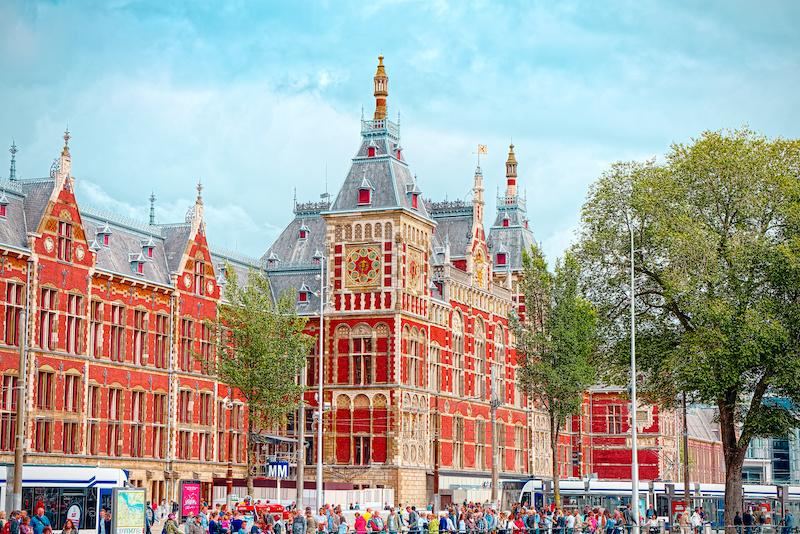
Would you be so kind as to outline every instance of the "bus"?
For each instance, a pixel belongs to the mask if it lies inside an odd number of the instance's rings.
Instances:
[[[23,468],[22,493],[22,509],[27,511],[30,516],[34,515],[37,508],[43,507],[54,531],[61,531],[67,518],[71,518],[81,534],[95,534],[98,530],[99,512],[101,508],[111,509],[112,490],[116,487],[124,487],[128,480],[128,474],[125,470],[113,468],[82,466],[37,465],[25,464]],[[5,464],[5,469],[0,469],[0,502],[4,503],[4,509],[9,512],[13,504],[13,481],[11,487],[8,482],[13,480],[14,464]]]
[[[632,498],[632,481],[589,479],[560,479],[560,491],[563,508],[583,511],[585,507],[612,510],[626,507]],[[684,488],[682,483],[651,482],[642,481],[639,487],[639,503],[641,514],[652,505],[658,519],[662,519],[668,524],[675,521],[676,509],[671,504],[683,502]],[[706,520],[713,525],[723,525],[725,484],[690,483],[690,509],[702,506],[706,512]],[[778,485],[757,485],[743,484],[744,509],[760,509],[769,517],[774,513],[781,514],[778,496]],[[553,499],[551,482],[544,480],[528,480],[519,492],[518,502],[527,503],[538,508],[549,506]],[[800,486],[790,484],[784,502],[785,506],[797,517],[800,512]]]

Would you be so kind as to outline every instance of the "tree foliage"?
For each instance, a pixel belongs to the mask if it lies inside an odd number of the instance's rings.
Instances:
[[[626,286],[630,271],[630,229],[634,231],[637,329],[637,367],[641,370],[640,385],[645,398],[665,405],[674,405],[679,391],[686,391],[694,400],[717,407],[726,466],[725,522],[730,525],[741,504],[741,466],[752,436],[782,436],[800,425],[797,408],[800,404],[800,329],[800,247],[798,241],[800,142],[768,139],[747,129],[723,132],[706,132],[689,145],[673,144],[662,165],[653,161],[616,163],[592,186],[582,212],[582,226],[578,251],[592,300],[600,315],[606,380],[619,383],[629,341]],[[792,402],[774,402],[778,397]]]
[[[277,298],[273,296],[266,273],[251,266],[246,283],[241,283],[232,267],[226,263],[227,278],[224,293],[225,302],[219,303],[217,320],[209,323],[216,342],[215,357],[205,362],[209,371],[237,390],[245,400],[248,416],[248,489],[252,494],[252,435],[255,428],[265,428],[278,421],[297,404],[304,388],[296,379],[306,364],[306,358],[313,339],[302,332],[307,319],[296,315],[294,294],[284,294]]]
[[[585,390],[595,381],[596,373],[590,362],[595,342],[595,314],[589,303],[583,298],[579,287],[580,269],[574,256],[567,252],[562,262],[557,260],[554,273],[550,273],[542,251],[533,245],[529,254],[523,250],[523,276],[520,282],[520,293],[524,295],[525,313],[522,319],[513,315],[510,322],[516,339],[516,352],[520,361],[519,380],[523,389],[550,417],[550,427],[555,501],[560,506],[559,479],[557,455],[559,433],[568,416],[579,414]]]

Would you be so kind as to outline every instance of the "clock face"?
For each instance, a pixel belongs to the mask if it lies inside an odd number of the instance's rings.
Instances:
[[[184,280],[184,284],[187,289],[191,287],[192,280],[192,276],[189,274],[185,274],[183,280]]]
[[[348,248],[346,259],[346,263],[347,281],[349,286],[362,286],[377,285],[380,281],[381,260],[379,247],[375,246],[359,246],[352,248]]]

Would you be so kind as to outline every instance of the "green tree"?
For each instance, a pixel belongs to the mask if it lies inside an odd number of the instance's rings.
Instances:
[[[269,426],[282,419],[297,403],[304,389],[296,380],[305,365],[312,338],[302,332],[307,319],[296,315],[294,294],[284,294],[277,298],[273,297],[266,273],[250,266],[246,284],[240,283],[232,266],[226,263],[227,280],[224,289],[224,301],[219,303],[217,320],[209,323],[216,341],[215,357],[205,362],[208,370],[222,381],[236,388],[245,401],[248,417],[247,438],[247,479],[248,495],[253,493],[253,463],[254,430]]]
[[[579,285],[581,271],[573,254],[567,253],[562,261],[556,261],[554,274],[549,272],[543,253],[534,244],[529,254],[523,250],[523,273],[519,289],[524,298],[525,312],[523,318],[512,315],[510,323],[516,339],[515,346],[520,365],[519,378],[523,390],[549,415],[554,497],[557,507],[561,504],[559,481],[558,441],[562,426],[567,422],[569,416],[579,414],[585,391],[597,377],[590,361],[595,343],[596,316],[589,303],[582,297]]]
[[[689,145],[673,144],[662,165],[654,161],[615,163],[591,188],[583,209],[579,253],[591,298],[600,316],[606,379],[619,384],[629,341],[625,287],[630,271],[630,228],[634,231],[637,329],[637,364],[643,396],[663,405],[674,405],[679,392],[685,391],[697,402],[712,404],[717,409],[726,468],[725,523],[731,525],[742,501],[742,464],[751,438],[758,436],[782,436],[800,425],[797,408],[800,401],[800,329],[800,258],[798,241],[800,142],[768,139],[747,129],[723,132],[706,132]]]

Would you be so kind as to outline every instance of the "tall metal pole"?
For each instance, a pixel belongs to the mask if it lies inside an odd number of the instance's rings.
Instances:
[[[305,400],[302,394],[299,401],[297,426],[298,430],[298,438],[296,448],[297,457],[296,478],[296,509],[304,512],[303,503],[304,475],[305,457]],[[306,379],[306,367],[304,366],[301,372],[301,383],[305,387]]]
[[[496,369],[494,365],[492,367],[492,374],[490,408],[492,431],[492,461],[491,484],[491,497],[493,504],[497,502],[498,497],[499,467],[499,437],[497,434],[497,421],[496,414],[499,403],[498,393],[496,389]]]
[[[227,431],[228,435],[228,442],[227,446],[228,458],[226,481],[226,500],[227,510],[231,511],[231,497],[233,486],[233,457],[232,453],[233,445],[232,418],[232,411],[229,410],[229,422]]]
[[[25,305],[21,312],[19,346],[19,365],[17,385],[16,412],[15,430],[16,434],[14,469],[14,481],[12,503],[12,510],[22,510],[22,484],[26,428],[25,421],[25,410],[27,387],[27,349],[29,297],[29,291],[31,280],[31,274],[32,262],[28,260],[26,272],[27,280],[25,291]],[[12,174],[13,172],[13,161],[12,163]]]
[[[629,221],[631,252],[631,284],[630,288],[631,292],[631,339],[631,426],[632,448],[632,506],[635,519],[635,523],[633,527],[633,534],[638,534],[639,530],[638,524],[640,519],[639,500],[639,477],[638,454],[637,417],[637,402],[636,391],[637,381],[635,351],[635,281],[634,258],[634,236],[632,220]]]
[[[324,290],[326,285],[325,272],[325,265],[326,257],[320,258],[320,318],[319,341],[318,368],[318,408],[319,418],[317,422],[317,464],[316,477],[317,509],[322,508],[324,504],[323,483],[323,451],[322,447],[324,402],[323,377],[324,343],[324,320],[325,294]]]
[[[683,452],[684,460],[683,464],[684,470],[684,513],[688,513],[691,508],[690,501],[690,492],[689,485],[690,481],[689,466],[688,428],[687,421],[687,405],[686,392],[682,391],[682,415],[683,437]]]

